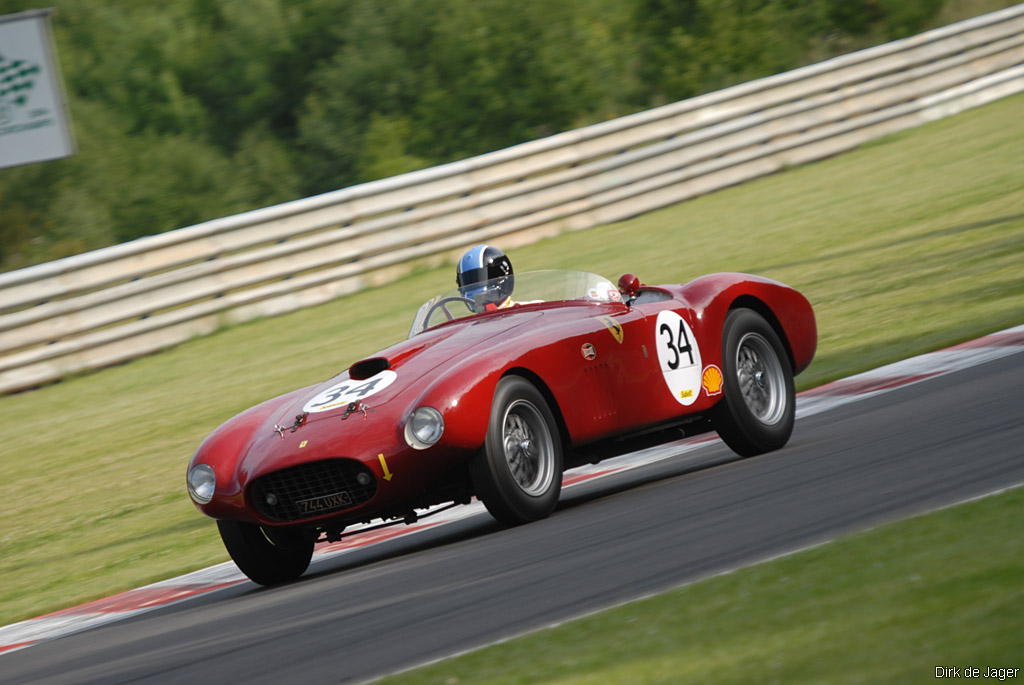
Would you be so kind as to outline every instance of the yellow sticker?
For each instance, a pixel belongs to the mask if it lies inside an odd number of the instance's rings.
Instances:
[[[622,325],[613,318],[609,316],[601,316],[597,318],[604,323],[615,339],[620,344],[622,344],[624,336]]]
[[[300,443],[299,447],[300,449],[306,447],[307,443],[308,445],[308,440],[304,440]]]
[[[686,399],[692,397],[694,393],[692,389],[687,389],[685,390],[681,390],[680,393],[680,398],[682,399]]]

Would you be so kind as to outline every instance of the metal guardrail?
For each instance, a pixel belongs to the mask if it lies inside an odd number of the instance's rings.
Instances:
[[[22,390],[77,372],[134,358],[210,332],[223,323],[235,323],[318,304],[409,272],[414,264],[446,262],[467,245],[500,238],[503,246],[522,245],[554,234],[620,220],[795,165],[841,153],[874,138],[959,112],[1024,90],[1024,8],[1023,4],[912,37],[705,95],[469,159],[213,221],[0,275],[0,393]]]

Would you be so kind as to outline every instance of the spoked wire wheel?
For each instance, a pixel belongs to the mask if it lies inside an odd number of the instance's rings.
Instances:
[[[503,422],[503,446],[505,458],[513,478],[524,493],[535,497],[541,495],[549,485],[554,465],[554,450],[550,431],[539,409],[529,401],[517,400],[508,407]]]
[[[518,376],[509,376],[500,380],[495,390],[487,432],[483,448],[468,464],[475,493],[495,518],[504,523],[514,525],[545,518],[553,511],[559,497],[562,477],[562,447],[555,418],[544,397],[528,380]]]
[[[736,368],[739,387],[744,401],[751,412],[758,420],[767,425],[777,424],[783,417],[787,408],[785,371],[779,358],[770,343],[759,333],[751,332],[744,335],[739,342],[736,358]]]

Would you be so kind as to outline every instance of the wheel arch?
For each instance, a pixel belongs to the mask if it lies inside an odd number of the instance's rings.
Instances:
[[[518,376],[530,383],[542,394],[556,421],[563,453],[567,453],[571,448],[571,442],[567,425],[559,405],[554,395],[546,383],[539,375],[527,368],[518,366],[506,370],[501,377]]]
[[[739,309],[749,309],[755,312],[765,319],[778,336],[784,346],[791,370],[796,368],[796,362],[791,342],[784,327],[770,306],[758,297],[748,294],[743,294],[733,300],[728,311]]]

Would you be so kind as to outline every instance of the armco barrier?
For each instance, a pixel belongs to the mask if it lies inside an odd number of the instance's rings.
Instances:
[[[407,272],[418,262],[441,263],[469,244],[498,239],[503,246],[519,245],[562,232],[619,220],[798,164],[852,149],[868,140],[1024,91],[1024,4],[923,34],[673,104],[457,162],[217,220],[0,275],[0,393],[29,388],[78,371],[124,361],[212,331],[223,322],[234,323],[320,303]]]

